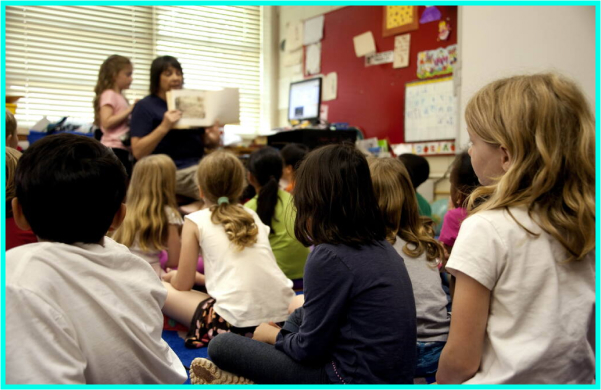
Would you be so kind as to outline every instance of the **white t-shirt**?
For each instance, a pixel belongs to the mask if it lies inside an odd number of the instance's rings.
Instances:
[[[130,247],[130,251],[134,254],[140,257],[145,260],[151,265],[155,272],[159,277],[165,272],[161,269],[160,260],[160,255],[161,251],[157,250],[151,251],[144,251],[140,248],[137,236],[136,239]],[[165,206],[164,210],[168,218],[168,224],[173,225],[179,226],[183,225],[183,221],[179,213],[175,210],[174,210],[169,206]]]
[[[150,266],[123,246],[105,236],[104,244],[78,244],[72,245],[50,242],[41,242],[17,247],[6,252],[6,382],[13,384],[152,384],[156,383],[181,384],[187,379],[186,371],[178,357],[162,339],[163,317],[161,312],[167,293]]]
[[[481,363],[478,372],[467,383],[516,384],[539,383],[557,384],[578,383],[590,384],[594,377],[595,363],[594,349],[595,277],[594,250],[580,261],[567,263],[563,262],[567,257],[566,251],[557,240],[545,232],[529,217],[525,208],[511,207],[510,212],[522,225],[532,232],[541,234],[538,238],[531,236],[515,222],[506,210],[495,210],[480,212],[464,220],[446,268],[452,273],[458,270],[478,281],[492,292]]]
[[[449,315],[447,311],[447,306],[448,302],[446,294],[443,290],[439,271],[435,261],[427,261],[425,252],[421,255],[417,257],[411,257],[404,253],[403,249],[407,243],[398,237],[393,247],[403,259],[411,280],[415,301],[416,309],[417,331],[417,340],[421,342],[442,341],[446,341],[448,336],[450,321]]]
[[[252,210],[244,207],[245,211],[252,215],[259,230],[257,243],[240,251],[229,241],[223,225],[214,224],[211,220],[211,210],[205,209],[190,214],[185,217],[197,225],[199,230],[199,242],[203,258],[207,293],[216,300],[215,311],[228,322],[236,327],[248,327],[271,321],[278,322],[286,320],[288,316],[288,306],[294,294],[292,281],[287,278],[278,266],[269,243],[269,227],[263,224],[257,214]]]

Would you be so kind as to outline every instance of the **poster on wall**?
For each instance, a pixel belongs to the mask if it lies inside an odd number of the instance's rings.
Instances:
[[[433,50],[423,51],[418,53],[417,62],[417,77],[421,79],[427,78],[439,75],[451,74],[453,72],[453,68],[457,61],[457,45],[451,45],[445,48],[440,48]]]
[[[307,45],[315,43],[320,42],[323,37],[324,15],[323,15],[304,21],[303,36],[303,44]]]
[[[409,60],[410,38],[410,34],[403,34],[405,35],[396,36],[394,43],[394,55],[393,68],[403,68],[409,66]]]
[[[419,24],[418,15],[418,6],[383,6],[383,29],[382,33],[384,37],[386,37],[418,29]]]
[[[307,75],[314,75],[320,73],[321,43],[318,43],[307,46],[306,50],[305,69]]]

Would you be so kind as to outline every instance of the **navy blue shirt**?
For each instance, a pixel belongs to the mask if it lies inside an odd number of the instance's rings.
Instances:
[[[151,154],[165,154],[170,156],[175,163],[178,169],[184,168],[198,164],[204,153],[204,138],[205,128],[198,129],[172,129],[159,143]],[[167,103],[162,99],[155,95],[149,95],[135,104],[131,117],[130,126],[130,131],[131,137],[143,137],[149,134],[153,131],[161,124],[164,114],[167,110]]]
[[[412,286],[403,260],[392,246],[384,240],[358,249],[343,245],[320,244],[307,258],[304,280],[304,317],[297,333],[283,329],[277,336],[276,347],[298,362],[309,364],[323,364],[331,383],[360,384],[391,384],[412,383],[416,364],[416,312]]]

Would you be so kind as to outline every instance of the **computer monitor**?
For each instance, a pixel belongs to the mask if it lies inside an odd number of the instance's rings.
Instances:
[[[315,78],[292,83],[290,85],[289,100],[288,117],[289,121],[296,120],[301,121],[305,120],[318,123],[320,115],[321,94],[322,82],[322,78]]]

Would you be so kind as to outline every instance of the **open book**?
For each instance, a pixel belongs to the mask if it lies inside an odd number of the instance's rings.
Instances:
[[[217,91],[195,90],[187,90],[183,89],[167,91],[166,95],[168,108],[170,110],[176,109],[182,111],[182,117],[173,128],[177,129],[184,129],[200,127],[211,127],[217,120],[221,124],[236,124],[240,123],[239,114],[239,92],[237,88],[227,88]]]

